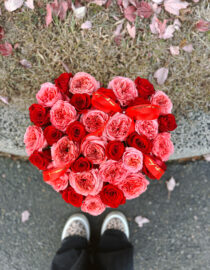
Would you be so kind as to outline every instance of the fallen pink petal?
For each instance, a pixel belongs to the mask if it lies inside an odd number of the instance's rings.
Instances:
[[[46,19],[45,17],[46,26],[48,27],[52,21],[52,12],[51,5],[49,4],[47,4],[46,8],[47,12]]]
[[[128,22],[127,25],[127,30],[129,34],[131,37],[131,38],[135,39],[136,34],[136,30],[135,25],[131,26]]]
[[[29,8],[33,10],[34,8],[34,0],[27,0],[25,3],[25,5]]]
[[[167,188],[169,192],[172,192],[176,186],[177,184],[174,178],[172,176],[166,183]]]
[[[145,224],[149,223],[150,221],[148,218],[140,216],[137,216],[135,219],[135,221],[141,229],[144,225]]]
[[[179,55],[179,46],[170,46],[170,51],[172,55]]]
[[[32,65],[28,60],[24,59],[23,58],[20,62],[20,64],[26,68],[31,68],[32,66]]]
[[[134,22],[136,18],[136,8],[134,6],[131,6],[127,7],[124,11],[124,15],[127,20],[131,22]]]
[[[202,20],[199,20],[196,24],[196,29],[201,32],[205,32],[210,30],[210,22],[206,21],[201,19]]]
[[[26,210],[22,212],[21,216],[21,220],[23,223],[29,220],[30,215],[29,211]]]
[[[3,27],[0,26],[0,40],[4,38],[4,33],[5,35]]]
[[[193,51],[193,47],[192,44],[187,44],[189,45],[185,45],[184,47],[181,48],[186,52],[191,53]]]
[[[92,24],[91,21],[87,21],[85,22],[81,25],[81,29],[91,29],[92,28]]]
[[[140,16],[142,18],[150,18],[152,16],[153,12],[152,6],[148,3],[144,1],[141,1],[137,7],[137,12],[138,16]]]
[[[174,15],[177,15],[178,17],[180,9],[184,9],[184,8],[188,7],[189,3],[185,2],[187,1],[175,0],[164,0],[164,6],[165,10]]]
[[[0,96],[0,100],[4,103],[8,105],[9,105],[8,98],[9,97]]]
[[[169,69],[167,68],[161,67],[163,68],[159,68],[154,74],[154,76],[157,80],[157,83],[160,85],[164,84],[164,83],[166,80],[168,76]]]
[[[0,51],[1,55],[6,56],[8,56],[12,54],[13,49],[11,44],[7,42],[3,43],[5,44],[0,44]]]
[[[24,1],[25,0],[6,0],[4,4],[7,11],[12,12],[19,8],[23,5]]]

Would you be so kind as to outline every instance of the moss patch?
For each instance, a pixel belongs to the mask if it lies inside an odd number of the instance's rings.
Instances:
[[[113,14],[121,18],[118,8],[114,6],[107,9],[93,5],[89,5],[87,17],[83,20],[90,20],[94,26],[88,31],[80,30],[81,21],[75,21],[71,11],[65,21],[61,22],[55,18],[54,22],[47,28],[44,27],[45,5],[38,7],[33,11],[26,8],[12,13],[6,12],[2,5],[3,14],[0,18],[0,24],[6,30],[5,40],[14,44],[19,43],[19,48],[15,50],[12,56],[6,57],[0,56],[0,95],[8,96],[11,103],[16,104],[24,109],[35,100],[35,94],[39,89],[41,83],[52,80],[64,71],[63,62],[67,65],[72,72],[84,71],[93,75],[106,86],[113,76],[119,75],[134,78],[139,75],[150,79],[158,89],[162,90],[169,94],[174,104],[174,113],[181,115],[198,110],[207,110],[210,94],[208,75],[209,65],[207,60],[210,34],[206,33],[198,33],[194,28],[195,22],[201,18],[206,19],[209,13],[208,0],[204,0],[199,4],[191,8],[191,12],[181,16],[182,22],[181,30],[175,33],[174,38],[167,40],[161,40],[151,33],[149,27],[150,20],[144,20],[138,19],[136,23],[138,31],[137,37],[134,41],[125,33],[121,44],[118,48],[113,39],[113,33],[116,27]],[[194,50],[191,54],[181,51],[179,56],[172,56],[169,51],[170,45],[178,45],[184,42],[193,44]],[[164,66],[169,68],[169,76],[164,85],[160,87],[156,83],[153,77],[154,72],[159,68]],[[33,64],[31,69],[24,68],[18,62],[25,58]]]

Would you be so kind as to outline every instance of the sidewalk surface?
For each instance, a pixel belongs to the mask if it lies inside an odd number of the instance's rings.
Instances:
[[[131,231],[131,240],[135,247],[135,270],[208,270],[210,263],[210,223],[208,210],[210,189],[208,181],[210,170],[209,164],[205,161],[197,161],[184,164],[172,163],[168,165],[168,170],[162,181],[153,181],[147,192],[137,199],[129,201],[119,209],[127,215]],[[64,203],[60,196],[44,183],[38,170],[27,162],[13,160],[0,157],[0,179],[1,183],[0,196],[0,270],[46,270],[50,268],[51,261],[60,244],[60,236],[64,224],[69,215],[80,210]],[[109,211],[107,209],[104,215],[97,217],[88,216],[94,232],[98,234],[102,220]],[[173,176],[179,184],[171,194],[170,200],[168,200],[168,192],[164,182]],[[140,229],[134,221],[134,218],[139,215],[146,217],[151,221]],[[21,222],[21,213],[26,210],[30,212],[29,220],[24,223]]]

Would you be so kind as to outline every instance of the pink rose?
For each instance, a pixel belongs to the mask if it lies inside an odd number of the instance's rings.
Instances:
[[[66,136],[64,137],[63,137],[56,143],[52,145],[51,150],[52,157],[53,163],[55,167],[61,167],[66,165],[72,162],[77,158],[79,154],[79,150],[77,145]]]
[[[115,77],[111,82],[109,82],[108,88],[113,90],[114,93],[122,106],[126,106],[127,105],[138,96],[138,92],[136,88],[135,84],[131,79],[124,77],[117,76],[119,77]]]
[[[139,173],[133,174],[135,173],[128,175],[118,186],[123,192],[127,200],[132,199],[133,199],[137,197],[147,190],[147,186],[149,183],[149,181],[145,178],[143,174]]]
[[[160,114],[167,114],[171,113],[173,105],[170,99],[164,92],[160,91],[156,91],[154,95],[151,96],[151,104],[152,104],[160,106]]]
[[[128,135],[129,135],[131,126],[132,126],[132,119],[130,118],[126,115],[118,112],[119,113],[117,113],[109,119],[106,125],[104,130],[103,135],[105,137],[109,140],[114,141],[112,140],[117,140],[121,141],[125,140]]]
[[[39,104],[45,107],[52,107],[58,100],[62,100],[62,96],[57,87],[53,84],[49,82],[45,82],[47,83],[42,84],[40,89],[36,95],[36,98]]]
[[[69,175],[66,173],[59,178],[52,181],[48,181],[47,183],[52,186],[53,189],[58,192],[62,190],[66,189],[69,183]]]
[[[94,196],[88,195],[85,199],[82,204],[81,209],[84,212],[86,212],[94,216],[100,215],[106,208],[106,207],[101,200],[100,196],[98,195]]]
[[[58,129],[62,131],[65,131],[70,123],[76,120],[76,118],[77,114],[75,109],[69,102],[65,101],[59,100],[53,106],[50,111],[50,119],[52,124]]]
[[[82,144],[81,147],[81,151],[84,155],[86,157],[95,164],[99,164],[106,160],[105,149],[107,142],[102,139],[96,136],[88,136]]]
[[[168,160],[170,155],[173,154],[174,150],[174,146],[172,141],[170,140],[171,136],[171,134],[166,132],[162,132],[164,133],[159,133],[155,139],[154,138],[152,152],[155,156],[159,157],[162,161],[166,161]]]
[[[108,119],[108,115],[105,113],[99,110],[91,110],[86,113],[82,115],[81,120],[81,121],[85,127],[87,132],[91,133],[96,131],[102,128],[105,124]]]
[[[135,173],[141,170],[143,166],[143,156],[142,152],[136,149],[137,148],[130,147],[126,147],[126,149],[124,153],[122,158],[123,162],[124,165],[127,170],[131,172]]]
[[[81,94],[85,93],[90,95],[100,87],[100,83],[92,76],[90,74],[83,72],[78,72],[80,73],[76,73],[74,77],[71,79],[70,80],[70,92],[74,94]]]
[[[126,176],[127,175],[127,171],[124,167],[122,162],[120,161],[108,160],[100,165],[99,174],[100,179],[104,182],[108,182],[114,185],[116,185],[120,183]]]
[[[24,137],[24,142],[26,147],[26,151],[28,155],[31,155],[35,150],[40,151],[47,146],[47,141],[46,141],[42,130],[41,127],[33,126],[29,126],[26,130]]]
[[[80,194],[85,196],[90,195],[96,195],[99,193],[103,186],[103,182],[99,179],[98,174],[98,170],[96,169],[92,169],[92,170],[79,173],[75,173],[71,172],[69,176],[69,180],[70,184],[74,189],[76,192]]]
[[[144,135],[150,140],[154,139],[157,136],[158,132],[158,121],[156,120],[137,120],[135,124],[135,128],[136,132],[140,135]]]

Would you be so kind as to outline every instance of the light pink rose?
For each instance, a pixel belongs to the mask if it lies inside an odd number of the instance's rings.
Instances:
[[[143,174],[139,173],[132,174],[128,175],[118,186],[123,192],[127,200],[136,198],[140,195],[147,190],[147,185],[148,187],[149,182],[144,176]]]
[[[29,126],[26,130],[24,137],[24,142],[26,147],[26,151],[28,155],[31,155],[35,150],[40,151],[47,146],[47,142],[45,139],[43,132],[41,128],[36,126]]]
[[[98,176],[98,171],[97,169],[93,169],[91,170],[86,172],[76,173],[71,172],[69,176],[69,180],[70,184],[75,190],[78,193],[85,196],[90,195],[97,195],[101,190],[103,186],[103,183]]]
[[[114,93],[122,106],[126,106],[127,105],[138,96],[138,93],[135,84],[131,79],[124,77],[123,77],[117,76],[119,77],[115,77],[112,81],[109,82],[108,88],[113,90]]]
[[[72,162],[77,158],[79,154],[79,150],[77,145],[66,136],[64,137],[62,137],[57,143],[53,144],[51,148],[51,152],[53,163],[55,167],[61,167],[66,165]]]
[[[135,173],[141,170],[143,166],[143,156],[142,152],[136,149],[137,148],[130,147],[126,147],[125,151],[122,158],[123,162],[124,165],[127,170],[131,172]]]
[[[58,192],[62,190],[66,189],[69,183],[69,175],[66,173],[59,178],[52,181],[48,181],[47,183],[52,186],[53,189]]]
[[[132,123],[132,119],[126,115],[118,112],[119,113],[117,113],[109,119],[105,127],[103,134],[104,137],[111,141],[116,140],[123,141],[129,134]]]
[[[45,107],[52,107],[58,100],[62,100],[62,94],[60,93],[58,88],[53,84],[49,82],[45,82],[47,83],[42,84],[40,89],[36,95],[36,100],[37,98],[38,103]]]
[[[96,131],[102,128],[105,124],[108,119],[108,114],[105,113],[99,110],[91,110],[86,113],[82,115],[81,120],[81,121],[85,127],[87,132],[91,133]]]
[[[59,100],[53,106],[50,111],[50,119],[52,124],[58,129],[62,131],[65,131],[71,122],[75,121],[76,119],[77,113],[75,109],[69,102],[65,101]]]
[[[99,215],[105,211],[106,207],[101,200],[99,195],[94,196],[88,195],[85,199],[82,204],[81,209],[84,212],[86,212],[94,216],[95,216]]]
[[[82,144],[81,147],[81,151],[84,155],[86,157],[94,163],[92,164],[99,164],[106,160],[107,158],[105,154],[105,149],[107,142],[101,138],[100,138],[96,136],[88,136]]]
[[[116,185],[120,183],[126,177],[127,173],[127,171],[123,165],[122,161],[120,161],[108,160],[100,165],[99,172],[99,176],[102,180],[104,182],[108,182],[114,185]]]
[[[81,94],[85,93],[90,95],[100,87],[100,84],[94,77],[87,73],[83,72],[78,72],[80,73],[76,73],[74,77],[71,79],[69,84],[70,86],[70,92],[74,94]]]
[[[160,106],[160,114],[167,114],[171,113],[173,105],[170,99],[164,92],[160,91],[156,91],[156,93],[151,96],[151,104],[152,104]]]
[[[171,134],[166,132],[162,132],[164,133],[159,133],[155,139],[154,138],[152,152],[155,156],[159,157],[162,161],[166,161],[168,160],[170,155],[173,154],[174,150],[174,146],[172,141],[170,140],[171,136]]]
[[[150,140],[154,139],[157,136],[158,132],[158,121],[156,120],[137,120],[135,124],[135,128],[136,132],[140,135],[144,135]]]

